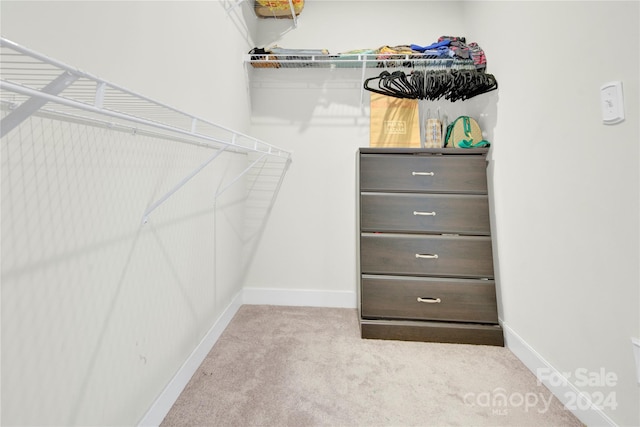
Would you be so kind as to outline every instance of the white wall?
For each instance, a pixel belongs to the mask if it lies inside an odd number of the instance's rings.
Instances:
[[[26,122],[2,140],[2,425],[135,425],[242,288],[242,274],[244,191],[242,180],[214,203],[214,192],[246,167],[244,155],[222,155],[153,213],[146,225],[141,223],[144,210],[213,154],[210,149],[73,124],[65,125],[36,118]],[[249,114],[241,56],[246,48],[218,2],[1,2],[2,36],[144,95],[237,130],[246,130]]]
[[[618,377],[615,387],[577,386],[580,391],[589,395],[599,392],[615,396],[618,408],[605,407],[604,413],[619,425],[640,425],[640,391],[636,380],[630,338],[640,336],[639,247],[639,74],[639,2],[469,2],[468,16],[474,33],[487,51],[491,69],[499,76],[500,88],[493,171],[494,206],[497,232],[502,316],[505,325],[535,349],[538,355],[559,371],[570,373],[569,381],[575,385],[582,382],[575,377],[578,369],[597,374],[602,368]],[[611,80],[623,81],[627,121],[613,126],[602,125],[599,86]],[[625,43],[613,43],[607,35],[617,33]],[[500,26],[482,25],[488,20],[499,20]]]
[[[326,48],[332,53],[387,44],[430,43],[442,35],[462,35],[481,44],[487,55],[489,71],[497,76],[501,89],[463,104],[439,104],[454,117],[463,110],[478,118],[493,146],[489,157],[501,319],[507,330],[539,360],[560,372],[568,372],[574,389],[591,396],[596,391],[615,396],[617,408],[606,407],[595,419],[638,426],[640,401],[630,338],[640,336],[638,193],[638,91],[638,2],[396,2],[358,1],[309,1],[300,17],[300,26],[277,42],[283,48]],[[248,288],[355,292],[357,284],[355,258],[355,153],[358,147],[368,145],[368,93],[360,105],[360,71],[288,70],[253,70],[252,133],[294,150],[294,162],[246,283]],[[626,122],[612,127],[600,123],[599,86],[610,80],[622,80],[625,92]],[[618,377],[614,387],[595,388],[575,380],[576,371],[598,374],[602,368]]]

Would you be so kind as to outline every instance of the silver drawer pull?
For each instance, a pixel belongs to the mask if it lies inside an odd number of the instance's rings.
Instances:
[[[414,176],[433,176],[436,174],[433,172],[419,172],[413,171],[412,174]]]
[[[415,254],[416,259],[417,258],[424,259],[438,259],[438,255],[436,254]]]
[[[440,303],[442,302],[440,298],[426,298],[418,297],[417,300],[418,302],[425,303],[435,304],[436,303]]]
[[[427,212],[415,211],[414,210],[413,215],[418,216],[436,216],[436,212]]]

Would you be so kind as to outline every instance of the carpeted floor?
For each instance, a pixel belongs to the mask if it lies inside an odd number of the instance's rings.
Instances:
[[[243,305],[163,421],[162,426],[511,426],[582,426],[508,349],[500,347],[360,339],[356,309],[348,309]]]

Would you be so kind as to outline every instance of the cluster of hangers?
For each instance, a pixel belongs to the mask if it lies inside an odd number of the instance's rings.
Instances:
[[[408,74],[403,71],[396,71],[392,72],[384,71],[378,76],[364,80],[364,88],[369,91],[389,96],[400,98],[430,100],[446,99],[452,102],[469,99],[478,95],[498,89],[497,81],[493,75],[474,70],[464,69],[459,69],[429,71],[415,70]]]

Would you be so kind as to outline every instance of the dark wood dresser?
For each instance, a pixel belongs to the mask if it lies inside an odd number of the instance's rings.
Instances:
[[[486,170],[488,149],[422,149],[400,148],[361,148],[358,153],[359,217],[359,306],[361,333],[362,338],[496,345],[504,345],[502,330],[498,323]]]

